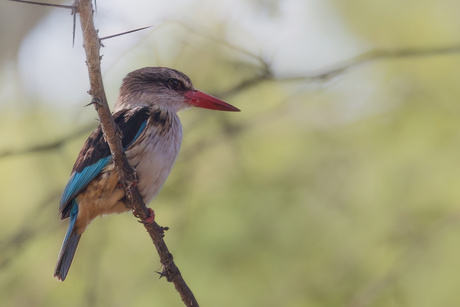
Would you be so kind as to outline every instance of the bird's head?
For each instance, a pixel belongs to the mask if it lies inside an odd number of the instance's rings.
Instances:
[[[240,111],[240,110],[225,102],[203,92],[196,90],[193,86],[190,78],[183,73],[173,69],[162,67],[146,67],[131,72],[124,78],[120,90],[120,94],[115,106],[115,111],[142,105],[153,106],[157,106],[175,112],[194,106],[208,109],[226,111]]]

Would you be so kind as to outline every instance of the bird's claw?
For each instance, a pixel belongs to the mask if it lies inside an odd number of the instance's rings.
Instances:
[[[141,223],[146,224],[152,224],[154,222],[155,218],[155,214],[153,210],[154,209],[148,208],[150,214],[149,217],[142,221],[138,221]]]

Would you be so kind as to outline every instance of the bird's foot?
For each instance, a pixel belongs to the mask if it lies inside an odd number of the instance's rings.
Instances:
[[[145,224],[152,224],[154,222],[155,218],[155,214],[153,210],[154,209],[148,208],[150,215],[150,216],[142,222]]]
[[[149,212],[149,216],[146,219],[142,220],[142,219],[138,221],[139,223],[146,224],[152,224],[154,222],[155,218],[155,214],[152,208],[147,208]],[[139,214],[134,210],[133,213],[133,215],[137,218],[141,218]]]

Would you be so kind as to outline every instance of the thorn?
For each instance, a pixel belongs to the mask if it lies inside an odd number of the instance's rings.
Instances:
[[[156,273],[160,275],[159,279],[161,279],[161,278],[166,276],[167,274],[167,273],[164,268],[162,272],[160,272],[156,271]]]
[[[96,97],[92,98],[92,103],[94,104],[98,104],[96,105],[102,106],[102,101],[98,98],[94,98]]]
[[[161,228],[161,236],[164,237],[165,237],[165,231],[169,230],[169,227],[166,227],[160,226]]]
[[[55,7],[60,8],[69,9],[73,10],[74,9],[74,5],[69,6],[69,5],[54,4],[48,3],[37,2],[33,1],[19,0],[8,0],[14,2],[18,2],[28,4],[38,5],[43,6]]]
[[[84,106],[85,107],[96,104],[96,105],[100,106],[102,105],[102,101],[101,103],[100,99],[96,98],[93,97],[91,101],[91,102]],[[89,91],[88,92],[89,94]]]
[[[74,5],[71,13],[73,16],[73,31],[72,44],[72,48],[74,47],[75,41],[76,24],[76,16],[77,11],[76,6],[75,7]]]
[[[144,27],[128,31],[112,35],[101,38],[100,37],[100,41],[107,39],[113,38],[118,36],[122,36],[123,35],[128,34],[139,31],[152,27],[153,26],[148,26]]]
[[[167,281],[170,281],[168,276],[170,276],[171,272],[168,270],[166,268],[163,264],[162,266],[163,268],[161,272],[157,271],[155,272],[161,276],[158,278],[162,279],[160,278],[165,277],[169,280]]]

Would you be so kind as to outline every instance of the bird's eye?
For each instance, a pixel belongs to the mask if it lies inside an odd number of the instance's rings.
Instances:
[[[183,89],[183,83],[180,81],[176,79],[169,79],[167,82],[167,86],[171,89],[176,91],[181,89],[182,87]]]

